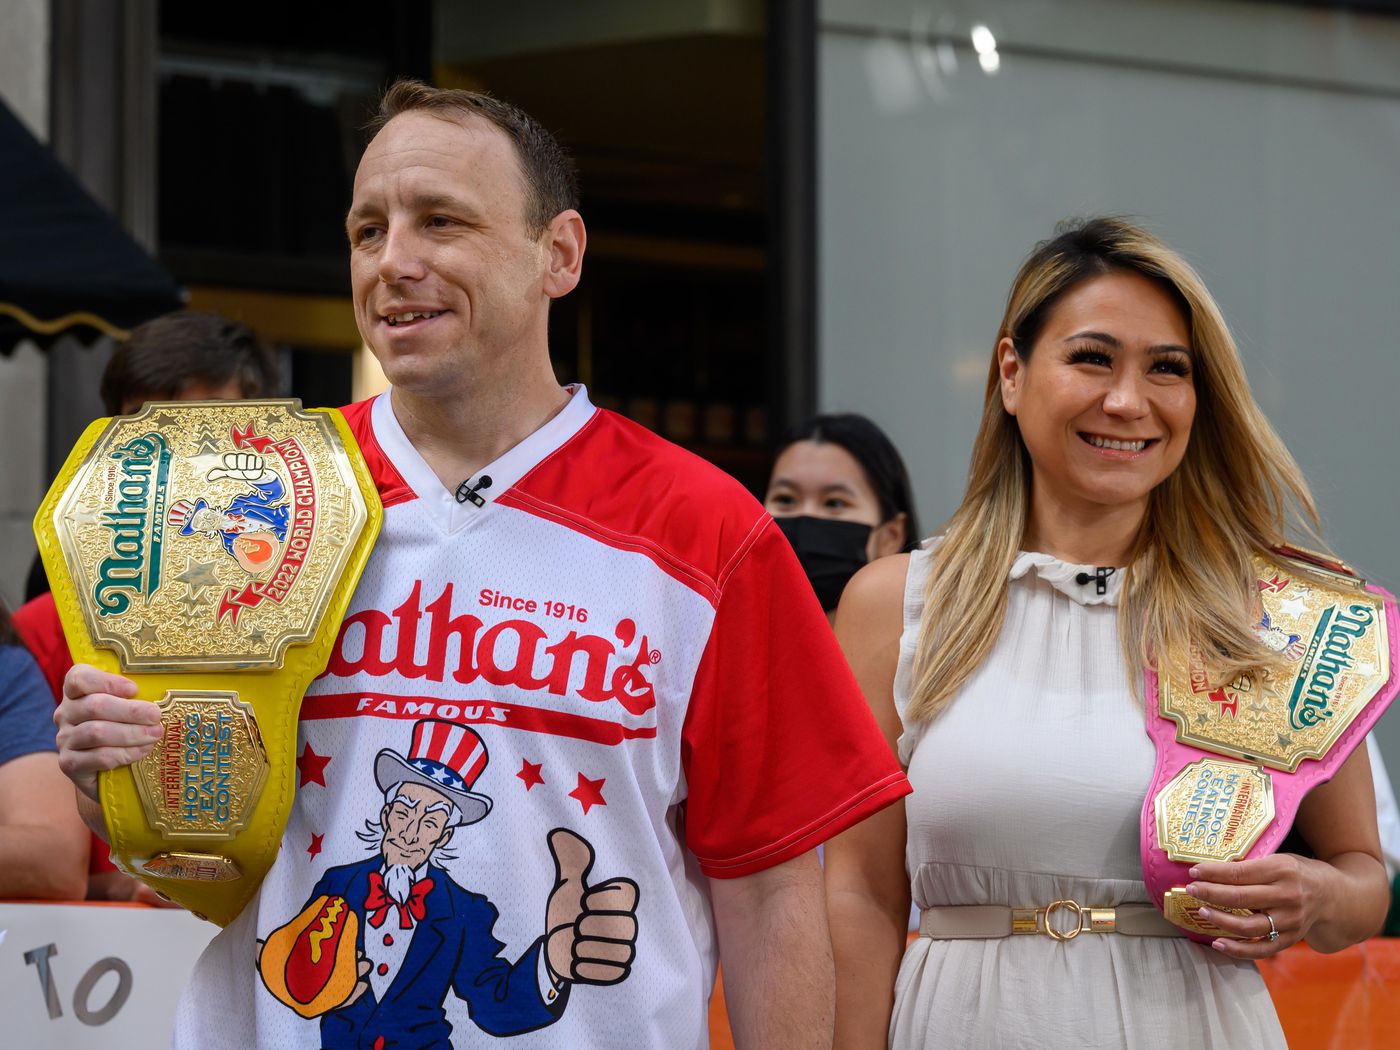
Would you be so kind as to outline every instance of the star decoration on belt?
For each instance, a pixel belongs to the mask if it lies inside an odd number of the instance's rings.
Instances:
[[[142,620],[140,628],[132,632],[132,637],[137,641],[145,648],[155,645],[159,640],[158,631],[154,626]]]
[[[544,779],[541,774],[542,768],[542,763],[532,763],[526,759],[522,759],[522,769],[515,774],[517,778],[521,779],[528,791],[536,785],[545,783]]]
[[[319,784],[323,786],[327,786],[324,776],[325,767],[331,760],[331,756],[318,756],[307,742],[301,755],[296,762],[300,774],[299,787],[304,787],[309,784]]]
[[[306,851],[309,855],[309,859],[314,859],[322,850],[323,834],[312,834],[311,841]]]
[[[197,436],[197,453],[211,453],[218,452],[220,447],[219,442],[219,437],[213,433],[206,425]]]
[[[602,794],[602,789],[605,782],[605,778],[594,780],[586,777],[580,772],[578,776],[578,783],[576,788],[567,795],[579,801],[585,814],[594,806],[607,804]]]
[[[189,589],[191,595],[197,597],[205,587],[219,587],[219,582],[214,573],[215,562],[196,562],[192,555],[187,555],[185,570],[174,577],[176,581],[185,583]]]
[[[83,505],[66,515],[65,519],[73,524],[81,526],[96,524],[100,518],[100,507]]]
[[[1296,593],[1294,595],[1279,602],[1278,607],[1280,612],[1294,619],[1300,617],[1306,609],[1306,600],[1300,595]]]
[[[155,426],[162,427],[169,427],[174,425],[178,420],[163,409],[160,413],[153,417],[152,421]]]

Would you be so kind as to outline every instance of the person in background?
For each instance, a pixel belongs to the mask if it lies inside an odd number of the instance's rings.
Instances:
[[[1140,816],[1157,757],[1144,729],[1143,674],[1156,652],[1211,653],[1206,678],[1223,682],[1274,667],[1277,655],[1258,636],[1257,583],[1250,559],[1288,541],[1287,521],[1319,521],[1302,473],[1251,396],[1238,350],[1211,295],[1187,262],[1152,235],[1120,219],[1102,218],[1063,226],[1027,258],[1013,284],[997,338],[966,493],[943,534],[917,552],[873,563],[851,581],[838,611],[836,634],[915,790],[905,805],[877,814],[827,844],[826,872],[838,991],[836,1047],[845,1050],[1059,1046],[1161,1048],[1284,1047],[1285,1041],[1267,989],[1253,962],[1305,939],[1315,951],[1334,952],[1379,930],[1388,899],[1366,748],[1358,748],[1298,808],[1296,828],[1315,856],[1283,853],[1193,867],[1185,891],[1208,904],[1199,914],[1237,939],[1189,942],[1149,904],[1140,851]],[[1010,936],[1012,909],[1044,908],[1055,901],[1121,912],[1113,931],[1084,937]],[[920,936],[906,949],[905,920],[911,892],[924,917]]]
[[[103,373],[99,389],[108,415],[130,415],[148,401],[225,400],[276,396],[280,387],[275,355],[248,326],[215,313],[184,311],[158,317],[133,329],[129,339],[115,350]],[[14,613],[13,626],[37,662],[55,703],[62,700],[62,681],[73,663],[41,562],[36,556],[27,591],[32,597]],[[88,899],[134,899],[163,904],[149,888],[118,871],[109,860],[106,844],[94,836],[91,845]],[[64,798],[72,797],[65,784]]]
[[[790,432],[779,447],[763,502],[793,547],[830,621],[846,584],[863,565],[882,557],[911,550],[919,540],[912,490],[905,465],[893,443],[874,422],[858,414],[813,415]]]
[[[0,899],[82,899],[86,891],[89,835],[73,802],[72,790],[59,767],[52,719],[53,705],[40,672],[13,629],[8,611],[0,602]]]

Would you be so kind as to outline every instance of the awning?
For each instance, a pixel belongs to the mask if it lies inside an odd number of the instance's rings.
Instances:
[[[183,294],[173,279],[78,182],[41,142],[0,101],[0,354],[9,354],[20,340],[31,339],[46,349],[59,335],[72,333],[88,340],[100,333],[122,339],[132,326],[183,306]]]

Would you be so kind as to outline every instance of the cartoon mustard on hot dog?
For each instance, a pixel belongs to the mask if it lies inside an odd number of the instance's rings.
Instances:
[[[472,1022],[492,1036],[514,1035],[545,1027],[562,1016],[572,984],[616,984],[629,976],[635,948],[638,887],[625,877],[594,885],[588,880],[595,856],[590,843],[567,829],[555,828],[546,838],[557,874],[545,908],[545,931],[516,962],[509,961],[491,931],[498,912],[485,897],[462,888],[433,860],[459,827],[485,818],[492,800],[471,789],[489,761],[484,741],[471,728],[437,718],[416,722],[407,758],[387,748],[376,756],[375,779],[385,798],[378,822],[367,821],[360,838],[378,847],[368,860],[327,869],[297,916],[270,934],[259,952],[258,968],[268,992],[304,1018],[320,1017],[324,1048],[356,1047],[367,1030],[384,1035],[386,1046],[411,1035],[415,1045],[448,1045],[451,1028],[442,1008],[449,990],[467,1002]],[[373,938],[377,966],[366,954],[366,938]]]

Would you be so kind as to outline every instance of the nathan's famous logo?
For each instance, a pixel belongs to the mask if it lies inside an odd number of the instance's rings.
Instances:
[[[1341,683],[1354,662],[1352,650],[1355,643],[1371,632],[1375,619],[1374,610],[1368,605],[1356,603],[1343,612],[1335,606],[1329,607],[1321,616],[1299,671],[1289,703],[1289,724],[1298,731],[1310,728],[1334,714],[1332,704]]]
[[[217,613],[219,623],[229,616],[235,625],[243,609],[256,607],[265,600],[283,603],[298,578],[311,544],[317,513],[314,477],[303,448],[296,438],[280,440],[257,435],[251,427],[230,429],[235,451],[223,454],[222,465],[205,474],[209,482],[232,479],[244,482],[248,488],[219,508],[206,499],[179,500],[169,508],[168,521],[183,536],[203,535],[220,539],[227,554],[253,579],[242,587],[229,587],[221,598]],[[268,456],[275,456],[283,468],[281,472],[268,465]],[[290,482],[290,495],[283,474]]]
[[[114,462],[109,469],[115,505],[100,516],[100,524],[111,532],[110,553],[97,567],[97,579],[92,592],[100,616],[120,615],[127,610],[134,595],[148,598],[159,586],[167,487],[171,454],[161,434],[150,432],[127,442],[109,453]]]
[[[436,599],[422,605],[422,581],[415,581],[407,599],[390,613],[368,608],[345,619],[325,674],[342,677],[363,674],[379,677],[391,674],[440,682],[450,679],[463,685],[481,679],[492,684],[566,696],[578,661],[581,665],[581,681],[574,690],[582,699],[597,703],[617,700],[631,715],[642,715],[656,705],[655,693],[645,669],[661,659],[631,619],[624,618],[613,627],[613,639],[572,630],[552,643],[543,627],[527,619],[509,619],[489,625],[473,614],[452,615],[453,584],[447,583]],[[427,632],[425,657],[419,662],[421,632]],[[635,654],[626,655],[636,641]]]

